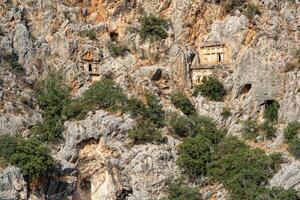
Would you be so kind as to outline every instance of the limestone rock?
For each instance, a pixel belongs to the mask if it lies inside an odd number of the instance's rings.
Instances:
[[[5,200],[26,200],[28,199],[27,192],[28,194],[27,188],[27,184],[24,179],[19,169],[15,167],[9,166],[4,171],[0,173],[0,199]]]
[[[31,55],[31,46],[30,35],[28,30],[24,24],[20,23],[16,25],[16,29],[14,37],[14,49],[18,55],[20,63],[25,63],[26,59],[28,62],[28,60]]]

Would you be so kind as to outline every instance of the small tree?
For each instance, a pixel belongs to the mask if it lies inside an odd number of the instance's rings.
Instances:
[[[184,139],[182,143],[178,146],[178,149],[179,157],[177,161],[177,165],[183,170],[183,173],[191,177],[200,177],[204,175],[206,175],[206,165],[211,161],[212,151],[212,144],[209,140],[202,136],[197,136],[193,138],[191,137]]]
[[[149,120],[142,120],[144,121],[139,121],[137,125],[135,126],[133,130],[129,132],[128,137],[133,140],[135,144],[142,144],[152,142],[156,142],[161,143],[166,141],[166,138],[162,137],[162,135],[159,129],[157,129],[153,123]]]
[[[185,114],[188,115],[196,114],[196,110],[194,106],[189,99],[184,93],[180,92],[175,92],[177,93],[173,93],[170,98],[171,102]]]
[[[42,81],[37,83],[36,88],[36,93],[37,93],[36,97],[38,105],[42,108],[44,112],[43,115],[48,118],[52,118],[54,117],[61,116],[61,113],[66,102],[70,96],[70,89],[65,83],[62,76],[57,72],[52,72]]]
[[[176,113],[169,113],[166,119],[167,123],[168,130],[173,134],[181,137],[185,137],[195,135],[194,131],[197,132],[195,131],[197,130],[193,130],[193,123],[190,118],[185,116],[181,116]]]
[[[291,142],[300,135],[300,123],[296,121],[294,122],[292,122],[288,124],[284,131],[284,137],[286,142],[289,143]]]
[[[211,77],[203,79],[203,83],[195,88],[194,95],[198,95],[199,93],[204,96],[209,98],[211,100],[218,101],[222,101],[226,93],[225,89],[223,85],[218,79]]]
[[[90,87],[83,95],[82,102],[83,105],[85,110],[91,110],[104,109],[108,109],[112,111],[116,111],[122,108],[127,99],[126,95],[124,94],[122,90],[113,80],[108,78],[105,78],[98,82],[97,82]]]
[[[15,151],[11,158],[12,163],[21,169],[22,174],[25,176],[29,176],[31,178],[36,179],[41,177],[46,174],[49,170],[53,168],[54,164],[53,160],[49,154],[49,150],[46,148],[40,145],[40,143],[35,140],[30,139],[32,140],[25,140],[20,143],[21,144],[17,146]]]
[[[139,19],[139,21],[141,25],[141,27],[139,31],[139,34],[143,41],[144,40],[148,39],[152,42],[156,41],[157,40],[161,40],[167,38],[168,35],[166,31],[167,26],[167,22],[164,20],[155,16],[151,15],[147,16],[144,16]]]
[[[31,133],[33,134],[35,138],[41,142],[47,143],[50,144],[58,144],[63,138],[62,133],[64,129],[63,124],[63,120],[58,117],[55,117],[51,118],[45,118],[43,122],[39,123],[31,129]]]
[[[49,150],[41,145],[37,140],[33,139],[29,139],[25,140],[20,136],[2,135],[0,138],[0,160],[4,166],[10,164],[15,165],[20,168],[23,175],[29,178],[33,179],[37,179],[45,175],[48,171],[52,169],[54,165],[54,162],[52,158],[49,153]]]

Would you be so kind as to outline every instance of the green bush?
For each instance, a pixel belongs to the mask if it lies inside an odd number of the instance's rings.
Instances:
[[[113,57],[124,56],[126,53],[127,52],[131,51],[125,46],[124,45],[111,42],[110,42],[106,45],[110,53]]]
[[[59,118],[58,117],[54,117],[52,118],[45,118],[43,122],[39,123],[31,129],[31,132],[35,138],[41,142],[44,142],[50,144],[57,144],[63,139],[62,134],[62,133],[64,129],[63,125],[63,121]]]
[[[43,109],[43,116],[48,117],[46,118],[51,118],[59,116],[60,117],[64,106],[68,100],[70,96],[70,88],[65,84],[62,76],[57,72],[52,72],[42,81],[37,83],[36,88],[36,97],[38,105]]]
[[[216,125],[210,118],[202,116],[198,116],[194,115],[186,117],[187,116],[179,116],[178,114],[172,113],[167,118],[167,122],[169,131],[172,133],[177,135],[181,137],[193,136],[197,136],[199,135],[204,137],[210,140],[213,144],[217,144],[220,140],[221,141],[224,136],[224,135],[223,131],[218,129]]]
[[[292,122],[288,124],[284,131],[284,135],[285,141],[286,143],[290,143],[291,142],[300,135],[300,123],[295,121],[296,122]]]
[[[241,130],[243,138],[247,140],[251,140],[256,139],[256,138],[259,134],[259,126],[255,120],[249,120],[251,119],[247,120],[246,120],[242,122],[242,130]]]
[[[227,107],[223,107],[223,109],[221,115],[224,119],[228,119],[231,115],[230,109]]]
[[[298,159],[300,158],[300,138],[296,138],[294,139],[293,139],[289,145],[288,151],[292,153],[295,158]]]
[[[194,95],[199,95],[199,93],[204,96],[209,98],[211,100],[218,101],[222,101],[224,96],[227,94],[223,85],[218,79],[211,77],[210,77],[208,78],[203,79],[203,83],[200,85],[196,86],[195,90],[194,91]]]
[[[234,137],[228,137],[221,142],[215,150],[212,159],[213,161],[207,165],[208,175],[218,182],[222,182],[227,190],[230,192],[231,199],[252,200],[265,191],[267,184],[267,180],[272,177],[278,168],[281,161],[281,155],[275,154],[266,155],[261,149],[252,149]]]
[[[129,112],[132,117],[137,118],[143,118],[148,114],[146,113],[147,109],[146,106],[139,100],[135,98],[131,98],[130,100],[129,98],[124,109],[125,112]]]
[[[264,137],[269,140],[274,139],[276,136],[276,128],[275,128],[273,123],[268,121],[266,121],[261,125],[260,125],[259,129],[264,133]]]
[[[264,113],[264,118],[272,122],[277,121],[278,117],[278,113],[280,106],[278,102],[277,101],[273,101],[269,103],[266,103],[266,107]]]
[[[180,185],[182,184],[176,183],[168,186],[168,197],[163,200],[203,200],[202,196],[201,195],[197,190],[187,187]]]
[[[16,148],[20,141],[21,140],[17,137],[6,134],[7,135],[4,135],[0,136],[0,157],[4,159],[7,162],[9,162],[11,156],[16,152]]]
[[[12,164],[13,164],[20,168],[23,175],[35,179],[39,178],[46,174],[47,172],[53,168],[54,164],[53,158],[49,155],[49,151],[46,147],[42,147],[40,143],[36,141],[31,139],[32,140],[25,140],[23,141],[17,146],[15,151],[10,160],[11,160]]]
[[[196,114],[196,110],[194,106],[189,99],[184,93],[180,92],[175,92],[177,93],[173,93],[170,97],[171,102],[185,114],[188,115]]]
[[[100,81],[94,84],[83,94],[82,103],[84,110],[90,110],[107,109],[112,111],[116,111],[121,109],[126,101],[128,99],[127,98],[120,87],[111,79],[107,78],[105,78]]]
[[[144,16],[139,19],[139,21],[141,25],[141,27],[139,31],[139,34],[143,41],[144,40],[149,39],[151,42],[164,39],[168,37],[168,35],[166,31],[167,26],[167,22],[164,20],[155,16],[151,15],[147,16]]]
[[[70,89],[64,82],[62,76],[57,73],[51,72],[47,77],[47,78],[40,82],[36,86],[36,97],[38,105],[43,109],[43,121],[32,128],[31,132],[39,141],[44,142],[51,144],[55,144],[62,140],[63,122],[64,122],[63,118],[62,113],[66,105],[69,101],[70,95]]]
[[[223,139],[224,135],[224,131],[219,129],[218,128],[216,124],[211,118],[203,116],[198,116],[194,115],[189,117],[192,122],[192,131],[194,136],[200,135],[210,140],[213,144],[217,144],[218,143]]]
[[[164,122],[165,112],[163,111],[163,107],[160,101],[159,100],[155,95],[151,94],[147,94],[146,97],[147,106],[146,111],[146,118],[152,121],[155,125],[159,127],[163,127],[164,126]]]
[[[259,15],[261,14],[260,11],[256,5],[252,4],[250,4],[249,6],[248,4],[245,14],[249,19],[252,19],[255,15]]]
[[[130,139],[132,139],[133,140],[135,144],[142,144],[146,143],[153,142],[161,143],[166,141],[166,138],[162,136],[161,131],[158,129],[156,127],[150,120],[141,120],[143,121],[139,121],[137,125],[135,126],[133,130],[130,131],[128,135]]]
[[[210,161],[211,163],[212,151],[212,145],[211,141],[202,136],[198,135],[200,136],[185,138],[181,144],[179,144],[178,149],[179,156],[177,161],[177,165],[182,169],[183,173],[191,177],[200,177],[204,175],[206,175],[206,166]]]
[[[285,189],[274,187],[276,188],[266,189],[266,191],[254,199],[257,200],[299,200],[300,198],[300,197],[297,191],[291,189],[287,190],[283,190]]]
[[[66,102],[64,108],[63,106],[62,115],[64,120],[75,119],[80,119],[78,120],[84,119],[87,113],[87,110],[83,110],[84,108],[82,107],[84,107],[81,99],[73,99],[75,100],[70,100]]]
[[[0,138],[0,158],[5,165],[10,164],[15,165],[20,168],[23,175],[35,179],[39,178],[46,174],[54,166],[54,162],[49,153],[49,150],[41,145],[37,140],[31,139],[25,140],[19,136],[2,135]]]
[[[181,137],[185,137],[195,135],[196,130],[193,128],[195,127],[192,120],[188,117],[184,116],[181,116],[176,113],[171,113],[170,115],[169,113],[166,119],[169,132],[175,135],[177,135]]]

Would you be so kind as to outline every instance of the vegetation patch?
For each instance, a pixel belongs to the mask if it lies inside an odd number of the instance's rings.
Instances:
[[[202,195],[195,189],[184,186],[182,184],[178,183],[174,183],[170,185],[169,185],[167,189],[168,193],[168,197],[163,199],[164,200],[203,200]]]
[[[274,139],[276,137],[276,133],[277,129],[274,127],[274,123],[267,121],[266,121],[261,125],[259,126],[261,127],[259,127],[262,132],[265,139],[270,140]]]
[[[221,115],[224,119],[227,119],[232,115],[230,109],[227,107],[223,107],[223,109]]]
[[[212,148],[212,144],[210,140],[200,135],[198,136],[185,138],[182,143],[178,146],[178,152],[180,156],[179,157],[177,161],[177,165],[182,169],[183,173],[189,176],[194,178],[199,177],[206,175],[207,171],[206,165],[212,161],[212,154],[213,150]]]
[[[115,57],[122,56],[126,56],[124,55],[128,52],[130,52],[130,51],[125,45],[117,43],[111,42],[110,42],[106,45],[111,55],[111,56]]]
[[[271,102],[266,102],[266,105],[264,113],[264,118],[272,122],[277,121],[278,119],[278,113],[280,106],[278,102],[276,101],[269,101]]]
[[[64,82],[62,76],[57,73],[52,73],[48,74],[47,78],[40,82],[36,86],[36,97],[38,105],[43,109],[43,118],[44,118],[43,122],[38,124],[30,130],[37,139],[42,142],[46,142],[51,144],[55,144],[62,140],[63,123],[64,121],[62,114],[62,112],[68,101],[70,97],[70,89]]]
[[[123,103],[126,102],[127,98],[120,87],[111,79],[107,78],[105,78],[98,82],[97,82],[90,87],[83,95],[81,102],[84,108],[84,110],[88,110],[107,109],[112,111],[116,111],[119,110],[123,107]]]
[[[261,136],[265,139],[270,140],[275,138],[276,136],[276,128],[274,127],[274,123],[271,122],[267,120],[262,124],[260,126],[256,120],[250,120],[250,119],[242,122],[242,130],[241,130],[243,138],[247,140],[254,140],[259,136]]]
[[[251,200],[254,199],[262,193],[267,190],[267,180],[272,177],[274,173],[278,169],[281,162],[281,156],[278,154],[274,154],[266,155],[262,150],[258,149],[252,149],[248,146],[243,143],[236,138],[228,137],[223,140],[217,147],[213,155],[212,162],[207,165],[208,175],[216,181],[222,182],[227,190],[230,191],[230,195],[232,199],[247,199]]]
[[[223,85],[218,79],[211,77],[208,78],[204,78],[202,84],[195,87],[194,94],[195,96],[199,95],[199,93],[204,96],[209,98],[210,100],[217,101],[222,101],[224,96],[227,94]]]
[[[148,120],[141,120],[143,121],[139,121],[137,125],[135,126],[133,130],[130,131],[128,135],[130,139],[132,139],[133,140],[135,144],[142,144],[146,143],[151,142],[161,143],[166,141],[166,138],[162,136],[161,131],[154,125],[152,121]]]
[[[172,113],[167,118],[167,122],[169,131],[172,133],[177,135],[181,137],[193,136],[197,136],[199,135],[204,137],[210,140],[213,144],[217,144],[224,136],[224,132],[223,130],[219,130],[216,125],[211,119],[207,117],[194,115],[186,117],[187,116],[179,116],[178,114]]]
[[[259,126],[256,120],[252,120],[248,119],[250,120],[246,120],[242,122],[242,135],[244,139],[249,140],[253,140],[257,138],[259,134]]]
[[[194,126],[189,125],[188,116],[185,119],[188,126],[181,124],[178,129],[176,129],[176,123],[179,119],[172,125],[173,130],[179,130],[181,134],[188,131],[192,132],[195,131],[195,133],[183,134],[188,136],[178,147],[178,151],[179,157],[177,161],[177,164],[184,174],[193,179],[201,178],[204,176],[209,177],[212,181],[221,182],[229,192],[231,199],[244,200],[251,200],[269,196],[272,197],[272,195],[278,197],[278,199],[283,200],[286,195],[297,195],[295,193],[281,189],[270,189],[267,187],[268,179],[270,179],[279,168],[280,164],[282,161],[280,154],[274,154],[266,155],[265,152],[259,149],[253,149],[235,137],[223,137],[220,134],[217,141],[215,137],[211,136],[216,127],[211,125],[207,127],[208,122],[204,123],[204,119],[201,125],[207,128],[204,129],[206,134],[199,134],[198,129],[196,128],[191,129],[186,127],[201,127],[198,123],[202,121],[193,120]],[[248,128],[251,133],[253,132],[253,123],[249,122],[250,124]],[[254,125],[255,131],[258,131],[259,125]],[[181,117],[174,115],[173,118],[181,118]]]
[[[295,121],[290,123],[289,123],[286,128],[285,127],[284,134],[285,142],[288,143],[292,142],[292,141],[300,135],[300,123]]]
[[[150,42],[154,42],[155,41],[164,39],[168,37],[167,31],[166,30],[168,26],[166,21],[160,18],[153,15],[148,15],[150,16],[144,16],[139,19],[139,21],[141,25],[141,27],[139,31],[139,34],[142,40],[150,40]]]
[[[146,96],[147,108],[146,106],[145,118],[146,118],[153,122],[157,127],[163,127],[164,125],[165,112],[163,110],[163,106],[159,100],[155,95],[151,94],[147,94]]]
[[[288,150],[290,152],[295,156],[295,158],[299,159],[300,157],[300,137],[299,139],[300,133],[300,123],[295,121],[288,124],[284,131],[284,134],[285,142],[289,145]]]
[[[34,139],[30,139],[26,140],[21,137],[19,137],[8,135],[0,136],[0,158],[5,161],[6,164],[11,164],[16,166],[20,168],[23,175],[31,179],[38,179],[42,177],[48,173],[54,166],[54,162],[51,156],[50,157],[49,149],[41,145],[38,141]]]
[[[170,97],[171,102],[185,114],[188,115],[196,114],[196,110],[194,106],[187,96],[184,93],[180,92],[175,92],[177,93],[173,93]]]

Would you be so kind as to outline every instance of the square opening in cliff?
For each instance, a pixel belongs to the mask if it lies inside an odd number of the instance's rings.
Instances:
[[[225,44],[212,44],[208,45],[205,45],[201,47],[200,48],[200,63],[203,64],[221,64],[226,62],[226,48]]]
[[[84,71],[88,72],[90,80],[93,82],[93,81],[97,81],[100,80],[99,63],[99,59],[97,59],[97,56],[94,56],[94,53],[89,51],[90,52],[86,52],[81,55],[81,59],[80,62],[82,63],[83,69]]]

